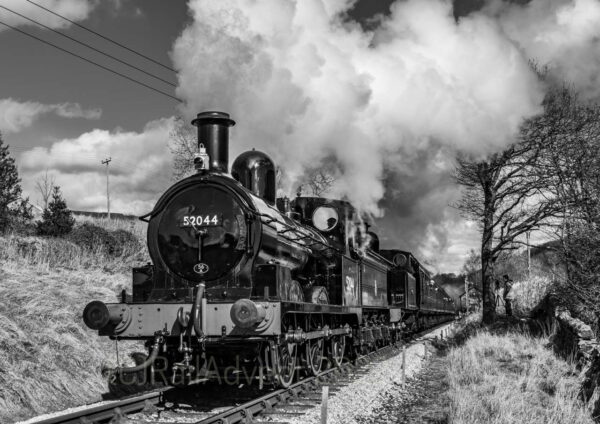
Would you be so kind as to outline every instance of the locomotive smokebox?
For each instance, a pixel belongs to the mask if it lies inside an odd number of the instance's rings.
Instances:
[[[228,172],[229,146],[229,127],[235,125],[235,121],[231,120],[228,113],[214,111],[200,112],[191,124],[198,128],[198,145],[203,144],[210,159],[210,165],[208,169],[224,173]]]

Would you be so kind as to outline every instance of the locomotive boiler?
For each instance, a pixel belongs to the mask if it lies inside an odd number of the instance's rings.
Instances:
[[[151,212],[141,218],[148,222],[148,249],[153,263],[133,269],[132,294],[123,293],[121,302],[108,304],[94,300],[86,306],[83,315],[85,323],[101,335],[120,340],[144,340],[149,352],[147,360],[135,367],[114,369],[112,373],[116,377],[139,371],[166,378],[170,384],[184,384],[233,372],[249,373],[261,383],[268,381],[280,387],[290,386],[298,369],[307,374],[317,374],[324,365],[339,366],[345,358],[396,340],[401,326],[404,306],[392,300],[404,289],[395,286],[393,291],[387,286],[393,274],[400,272],[393,262],[380,254],[376,235],[366,232],[356,211],[348,202],[317,197],[298,197],[294,200],[276,199],[275,166],[266,154],[253,150],[240,154],[228,171],[229,129],[236,124],[225,112],[203,112],[191,123],[198,128],[198,152],[194,158],[195,174],[176,183],[163,194]]]

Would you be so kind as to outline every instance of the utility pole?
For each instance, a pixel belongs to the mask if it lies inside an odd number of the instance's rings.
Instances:
[[[112,159],[110,157],[100,162],[104,165],[106,165],[106,185],[107,205],[107,216],[109,220],[110,218],[110,206],[109,185],[109,163],[110,163]]]
[[[528,268],[528,278],[531,279],[531,263],[530,244],[530,231],[527,231],[526,234],[527,248]]]

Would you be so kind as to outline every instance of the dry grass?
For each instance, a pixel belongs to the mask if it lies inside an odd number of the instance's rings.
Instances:
[[[0,237],[0,423],[9,423],[40,414],[100,400],[100,395],[107,392],[107,384],[100,374],[103,366],[116,366],[114,342],[99,337],[84,325],[81,314],[86,303],[95,299],[111,302],[117,301],[117,296],[123,288],[131,290],[131,267],[147,254],[145,250],[134,252],[124,248],[121,255],[115,257],[100,251],[86,250],[64,239],[10,236]],[[108,225],[109,230],[126,229],[144,241],[145,224],[113,220]],[[140,344],[120,342],[120,360],[130,364],[128,353],[144,349]],[[98,220],[91,220],[94,225],[104,225]]]
[[[465,423],[558,423],[593,423],[588,410],[577,398],[580,381],[574,365],[557,358],[552,352],[544,347],[547,342],[546,338],[533,338],[519,333],[509,333],[502,335],[494,335],[482,329],[462,345],[450,350],[448,357],[449,365],[448,370],[450,386],[449,393],[451,400],[451,422],[459,424]]]
[[[98,269],[108,272],[128,272],[132,266],[149,261],[145,240],[145,223],[120,220],[102,220],[90,218],[78,219],[78,223],[88,222],[105,228],[110,231],[121,229],[128,231],[134,235],[139,242],[134,245],[124,245],[121,253],[117,256],[109,254],[100,246],[93,250],[86,249],[66,239],[61,238],[22,236],[15,234],[0,236],[0,261],[13,266],[32,268],[39,272],[49,272],[53,269],[61,268],[77,271],[93,269]]]
[[[108,274],[98,270],[88,271],[57,270],[41,273],[34,269],[10,266],[3,266],[0,270],[0,380],[0,422],[5,423],[43,413],[98,400],[101,393],[107,392],[107,386],[101,375],[101,368],[105,365],[116,366],[114,344],[108,340],[100,338],[83,324],[81,313],[86,303],[91,300],[116,301],[116,295],[121,289],[129,286],[129,276],[124,274]],[[121,351],[122,357],[126,356],[127,351]]]
[[[75,218],[77,224],[89,223],[100,226],[109,231],[121,230],[125,230],[132,233],[141,241],[145,242],[146,239],[147,223],[139,220],[133,220],[117,219],[113,218],[109,220],[106,218],[98,218],[83,216],[80,215]]]

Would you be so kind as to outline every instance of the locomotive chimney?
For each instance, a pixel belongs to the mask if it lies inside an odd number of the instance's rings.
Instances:
[[[228,172],[229,134],[229,127],[235,125],[235,121],[230,118],[228,113],[212,111],[198,113],[197,118],[192,121],[192,125],[197,126],[198,130],[198,145],[203,144],[210,159],[210,164],[208,169],[224,173]]]

